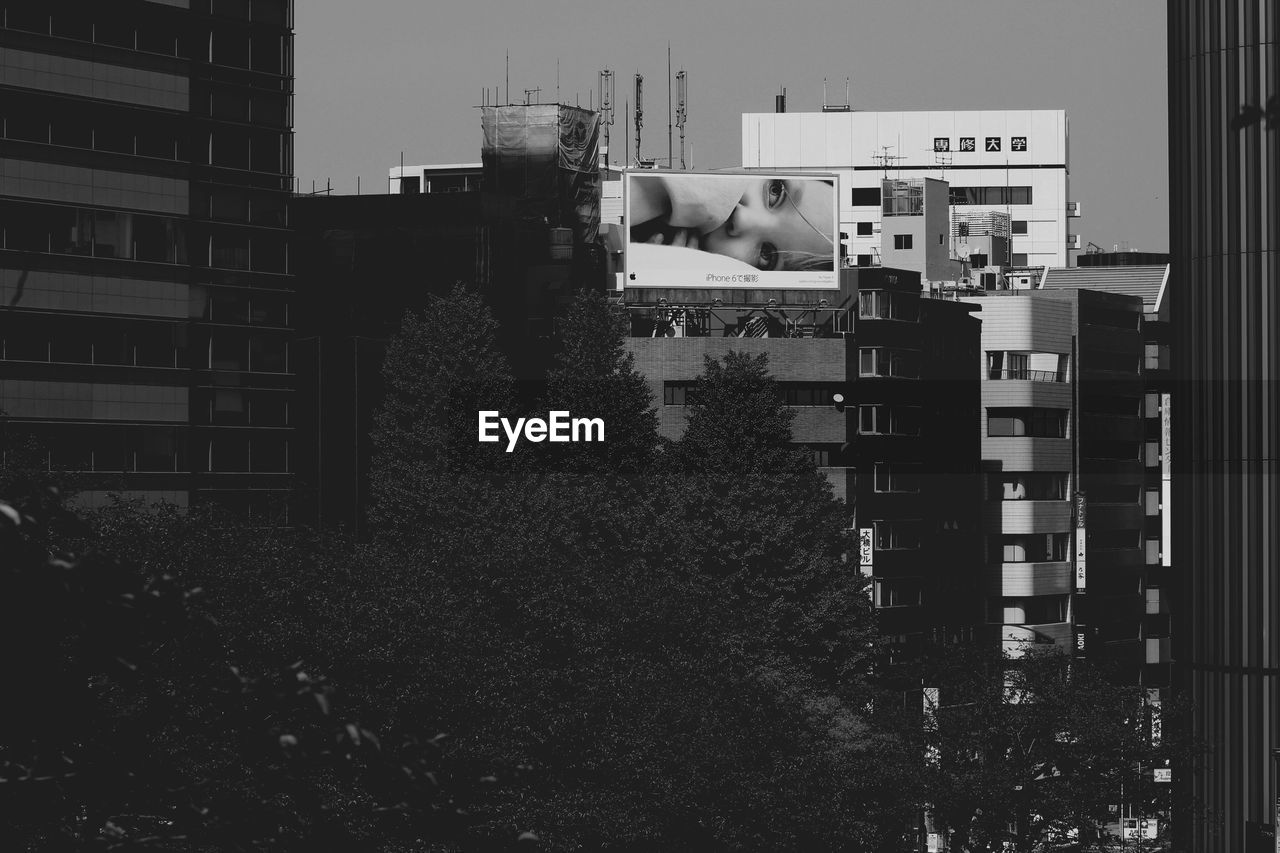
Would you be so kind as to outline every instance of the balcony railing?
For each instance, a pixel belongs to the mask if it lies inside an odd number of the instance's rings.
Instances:
[[[1011,369],[992,369],[987,371],[987,378],[994,380],[1025,380],[1043,382],[1063,383],[1067,381],[1065,373],[1059,371],[1013,368]]]

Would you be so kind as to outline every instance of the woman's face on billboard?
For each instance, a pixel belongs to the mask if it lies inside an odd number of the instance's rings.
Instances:
[[[833,256],[833,235],[821,230],[831,222],[833,184],[824,181],[769,178],[749,181],[741,197],[722,222],[704,222],[680,229],[673,235],[650,240],[711,252],[734,258],[762,270],[800,269]],[[681,221],[681,211],[673,209],[671,219]]]

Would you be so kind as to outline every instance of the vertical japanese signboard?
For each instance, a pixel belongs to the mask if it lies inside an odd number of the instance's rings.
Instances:
[[[1160,395],[1161,439],[1161,563],[1166,567],[1172,565],[1172,542],[1171,469],[1172,465],[1171,436],[1171,395],[1167,393]]]
[[[862,570],[862,574],[868,576],[872,574],[874,546],[874,539],[873,528],[859,528],[859,565]]]
[[[1082,593],[1086,591],[1087,572],[1086,567],[1086,499],[1084,494],[1077,492],[1074,497],[1076,522],[1075,529],[1075,592]]]

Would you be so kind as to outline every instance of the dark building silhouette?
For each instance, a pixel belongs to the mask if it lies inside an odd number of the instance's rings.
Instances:
[[[31,434],[48,448],[48,467],[81,472],[87,504],[104,500],[108,491],[184,504],[193,499],[213,500],[254,521],[279,520],[290,491],[293,377],[289,346],[293,289],[287,210],[292,187],[292,4],[287,0],[182,0],[87,3],[68,0],[10,0],[0,4],[0,322],[0,400],[11,434]]]
[[[1202,853],[1274,850],[1277,818],[1276,749],[1280,747],[1280,484],[1277,468],[1280,434],[1280,302],[1276,289],[1280,242],[1280,135],[1276,126],[1280,16],[1274,3],[1260,0],[1171,0],[1168,5],[1171,290],[1176,390],[1174,401],[1175,551],[1183,576],[1174,629],[1175,678],[1184,696],[1194,704],[1190,731],[1211,749],[1190,767],[1174,768],[1182,815],[1180,849]]]

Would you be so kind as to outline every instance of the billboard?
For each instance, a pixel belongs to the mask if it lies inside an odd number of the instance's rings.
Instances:
[[[628,236],[625,261],[627,287],[767,289],[837,289],[839,259],[838,198],[836,176],[788,173],[698,173],[646,170],[627,172],[624,189],[624,226]]]

